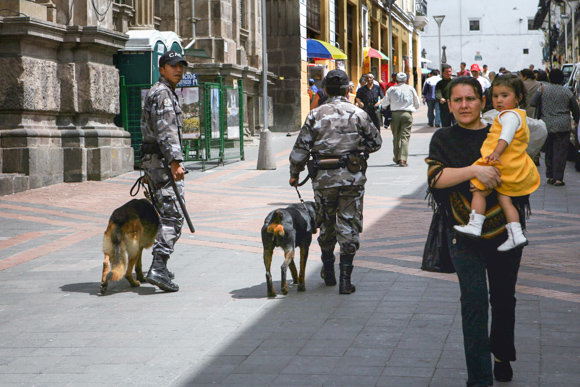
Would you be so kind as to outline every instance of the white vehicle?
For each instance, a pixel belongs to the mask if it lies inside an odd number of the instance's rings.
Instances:
[[[564,75],[564,79],[562,85],[566,85],[571,76],[575,66],[573,63],[568,63],[562,65],[561,69]]]

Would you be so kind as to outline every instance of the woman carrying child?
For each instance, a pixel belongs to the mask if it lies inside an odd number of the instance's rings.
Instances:
[[[448,100],[450,111],[457,121],[456,125],[435,131],[431,141],[427,161],[429,187],[436,207],[442,211],[450,257],[456,269],[460,287],[463,336],[468,375],[467,386],[491,386],[494,378],[499,381],[508,381],[512,379],[513,373],[510,362],[516,360],[514,337],[516,300],[515,290],[523,249],[519,248],[498,252],[497,248],[506,238],[506,217],[498,204],[497,191],[493,191],[484,199],[487,217],[483,227],[481,238],[459,238],[452,226],[467,223],[471,212],[472,189],[469,182],[475,178],[489,191],[502,185],[502,176],[497,166],[504,166],[508,163],[501,157],[502,164],[493,165],[475,163],[482,156],[481,149],[488,136],[491,126],[482,122],[481,115],[485,102],[480,83],[473,77],[459,77],[450,82]],[[518,221],[523,222],[529,196],[512,197],[512,202],[519,215]],[[491,307],[491,330],[488,329],[490,303]],[[491,353],[495,359],[492,371]],[[495,145],[485,157],[494,150]]]

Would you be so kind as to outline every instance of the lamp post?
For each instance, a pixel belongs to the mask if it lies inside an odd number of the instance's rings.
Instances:
[[[439,58],[439,70],[441,71],[442,62],[441,61],[441,24],[443,21],[445,17],[445,15],[439,15],[437,16],[433,16],[433,17],[436,22],[438,26],[438,38],[439,42],[438,46]]]
[[[570,16],[566,14],[561,14],[560,17],[564,25],[565,47],[565,56],[564,63],[567,63],[568,61],[568,54],[567,35],[567,27],[568,21],[570,18]]]
[[[570,9],[570,13],[572,17],[572,63],[576,63],[576,52],[577,48],[576,44],[575,23],[575,18],[576,8],[579,2],[579,0],[571,0],[567,1],[567,2]]]
[[[262,24],[262,65],[263,69],[262,74],[262,91],[263,99],[262,103],[263,123],[263,129],[260,134],[260,140],[257,167],[258,170],[276,170],[276,165],[275,158],[273,153],[272,134],[269,128],[268,117],[269,113],[268,102],[267,72],[268,72],[267,49],[267,33],[266,12],[267,14],[266,0],[261,0]]]

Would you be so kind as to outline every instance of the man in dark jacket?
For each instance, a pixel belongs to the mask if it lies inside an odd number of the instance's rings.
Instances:
[[[441,120],[442,127],[447,127],[452,126],[454,120],[452,115],[450,112],[448,102],[448,86],[452,79],[452,69],[450,65],[444,64],[442,67],[442,79],[438,82],[436,86],[435,93],[436,98],[439,103],[440,112]]]

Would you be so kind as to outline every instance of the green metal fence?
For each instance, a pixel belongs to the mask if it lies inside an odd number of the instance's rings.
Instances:
[[[218,165],[234,159],[244,160],[243,128],[244,124],[243,89],[242,80],[238,80],[236,86],[224,86],[220,76],[217,83],[202,83],[198,86],[179,88],[176,93],[181,96],[184,115],[184,135],[182,145],[184,156],[184,161],[201,161],[203,171],[208,161],[216,161]],[[122,125],[131,135],[131,143],[135,153],[135,163],[140,162],[140,148],[142,141],[140,126],[142,103],[148,91],[152,85],[147,84],[133,85],[126,85],[124,77],[121,77],[121,107]]]

